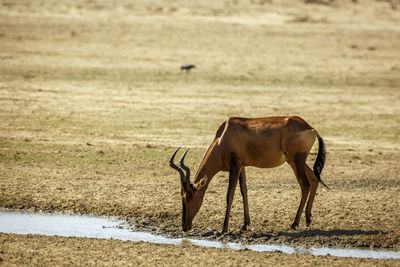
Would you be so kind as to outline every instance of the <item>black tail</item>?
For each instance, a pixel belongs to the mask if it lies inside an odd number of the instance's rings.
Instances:
[[[313,167],[313,170],[315,175],[321,184],[322,183],[326,188],[330,188],[321,180],[320,175],[324,166],[325,162],[326,154],[325,148],[325,144],[322,138],[318,134],[317,136],[319,145],[317,157]]]

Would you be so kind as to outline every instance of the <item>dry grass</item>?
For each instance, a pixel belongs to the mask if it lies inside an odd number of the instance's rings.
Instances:
[[[399,245],[399,178],[400,92],[399,15],[387,2],[367,1],[361,3],[337,2],[332,6],[306,4],[298,0],[290,4],[283,1],[237,1],[190,3],[179,1],[120,1],[114,4],[98,1],[56,1],[0,1],[0,207],[55,210],[127,216],[139,226],[149,225],[157,231],[180,234],[180,208],[178,176],[165,163],[176,146],[192,147],[187,163],[195,169],[220,123],[230,116],[253,117],[298,114],[312,124],[326,140],[329,155],[322,177],[333,189],[319,189],[313,211],[314,219],[311,229],[306,228],[303,220],[298,231],[288,231],[299,201],[299,188],[289,167],[285,166],[271,170],[248,169],[248,182],[252,230],[247,233],[238,233],[242,222],[241,196],[236,192],[230,228],[234,234],[253,242],[275,241],[389,247]],[[201,210],[194,222],[195,234],[219,230],[223,220],[227,174],[218,174],[212,182]],[[194,63],[198,68],[187,74],[178,71],[182,63]]]

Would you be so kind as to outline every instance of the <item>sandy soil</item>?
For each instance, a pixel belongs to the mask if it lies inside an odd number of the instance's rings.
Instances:
[[[398,115],[400,111],[400,16],[395,1],[363,1],[359,3],[336,1],[330,4],[306,4],[302,1],[237,1],[190,3],[183,1],[120,1],[116,4],[99,1],[48,1],[0,1],[0,207],[22,209],[122,216],[136,228],[169,235],[258,243],[269,242],[337,246],[399,248],[400,188],[400,120]],[[193,224],[193,231],[183,234],[180,228],[181,212],[179,178],[166,162],[177,146],[191,147],[187,162],[194,172],[221,122],[230,116],[254,117],[298,114],[308,121],[326,140],[328,155],[322,178],[332,189],[319,188],[313,208],[313,224],[308,228],[303,217],[297,230],[289,230],[300,199],[300,189],[288,164],[269,170],[247,169],[251,226],[248,231],[240,232],[243,218],[240,190],[236,190],[228,234],[221,236],[227,186],[227,173],[219,173],[211,182],[202,207]],[[27,263],[28,258],[38,262],[47,261],[46,248],[64,248],[72,254],[58,254],[56,261],[61,264],[65,260],[82,263],[113,247],[119,247],[120,257],[134,257],[154,248],[162,258],[186,262],[186,255],[202,260],[208,253],[221,254],[222,258],[241,264],[249,257],[255,260],[265,257],[288,263],[297,257],[272,253],[265,256],[256,253],[144,244],[129,244],[113,241],[2,235],[2,263]],[[334,264],[337,258],[304,256],[308,262]],[[179,67],[185,63],[194,63],[198,68],[187,74],[180,72]],[[94,249],[80,254],[74,250],[75,242]],[[41,253],[31,253],[23,247],[42,246]],[[98,261],[108,263],[108,258],[118,260],[117,256],[99,256]],[[309,159],[309,165],[313,164],[315,149]],[[347,260],[350,264],[364,260]]]
[[[115,240],[107,240],[76,238],[54,237],[28,235],[24,236],[0,234],[0,264],[7,264],[7,266],[34,265],[46,266],[63,265],[86,265],[124,265],[133,266],[148,265],[179,266],[187,264],[193,264],[197,266],[208,266],[212,265],[223,266],[248,266],[283,265],[288,266],[311,265],[327,265],[350,266],[356,264],[367,266],[400,266],[399,260],[382,260],[341,258],[329,256],[319,257],[307,255],[291,255],[279,253],[260,253],[249,251],[234,251],[226,249],[215,249],[201,248],[187,244],[180,246],[130,242],[126,242]]]

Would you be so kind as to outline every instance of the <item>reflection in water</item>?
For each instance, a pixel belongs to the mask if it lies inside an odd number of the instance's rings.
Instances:
[[[108,239],[110,238],[127,241],[141,241],[160,244],[184,245],[184,243],[189,242],[197,246],[215,248],[227,248],[237,250],[241,250],[246,249],[259,252],[272,252],[277,251],[290,254],[297,253],[316,255],[327,255],[343,257],[386,259],[400,259],[400,251],[388,251],[368,249],[350,249],[322,248],[312,247],[308,248],[300,247],[293,247],[285,245],[263,244],[249,245],[231,242],[227,243],[216,241],[203,240],[183,238],[169,238],[144,232],[134,232],[125,227],[123,222],[114,218],[105,218],[89,216],[54,214],[37,214],[14,212],[7,212],[0,212],[0,232],[15,234],[35,234],[51,236],[79,237]]]

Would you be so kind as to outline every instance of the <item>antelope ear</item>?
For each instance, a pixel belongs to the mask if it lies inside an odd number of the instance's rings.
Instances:
[[[207,175],[204,177],[198,182],[194,184],[194,188],[197,190],[201,189],[202,188],[206,185],[208,179]]]

